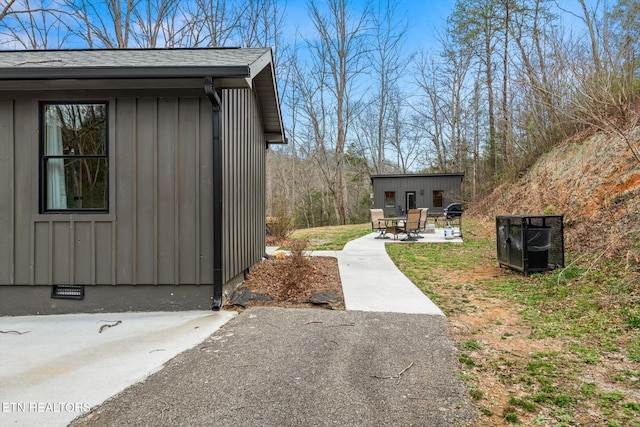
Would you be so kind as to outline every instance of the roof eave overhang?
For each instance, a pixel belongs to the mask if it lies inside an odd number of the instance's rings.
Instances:
[[[267,97],[261,103],[265,102],[272,105],[277,112],[277,117],[273,117],[264,124],[267,128],[265,134],[265,138],[268,145],[275,144],[288,144],[284,132],[284,128],[281,113],[280,103],[274,69],[272,52],[270,50],[259,56],[256,60],[249,64],[251,80],[251,87],[257,90],[256,85],[262,86],[267,90],[258,92]],[[263,104],[260,108],[264,108]]]
[[[216,78],[249,78],[252,74],[249,66],[196,67],[192,66],[184,67],[160,67],[156,68],[142,67],[97,67],[78,67],[74,68],[66,67],[57,68],[51,67],[36,67],[8,69],[4,68],[0,80],[45,80],[76,79],[80,80],[89,79],[165,79],[169,78],[182,79],[209,76]]]
[[[394,178],[417,177],[432,177],[455,176],[465,176],[464,172],[459,172],[457,173],[440,173],[418,174],[399,174],[377,175],[371,175],[371,178]]]
[[[91,80],[146,81],[145,87],[154,87],[153,81],[157,81],[163,87],[168,87],[167,80],[176,80],[202,79],[208,76],[213,78],[217,87],[234,88],[255,88],[256,83],[255,79],[263,70],[269,74],[268,84],[264,80],[259,83],[265,86],[266,93],[273,93],[261,102],[263,108],[277,108],[277,118],[265,124],[265,139],[268,144],[286,144],[274,69],[271,51],[267,51],[251,63],[247,65],[221,66],[164,66],[156,67],[142,66],[138,67],[130,66],[55,67],[49,66],[38,67],[31,64],[27,67],[4,68],[0,76],[0,91],[4,81],[9,85],[4,89],[15,89],[19,82],[35,81],[63,81],[70,82],[74,81]]]
[[[419,174],[400,174],[378,175],[371,175],[370,178],[372,184],[374,179],[387,179],[394,178],[392,179],[413,178],[426,178],[449,177],[459,177],[463,179],[465,175],[463,171],[458,173],[441,173]]]

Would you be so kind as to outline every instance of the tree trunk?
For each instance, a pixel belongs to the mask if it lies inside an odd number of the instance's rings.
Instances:
[[[509,136],[510,130],[508,106],[508,64],[509,28],[510,24],[509,19],[509,0],[504,0],[505,7],[504,30],[503,70],[502,106],[501,135],[501,152],[502,168],[503,170],[507,168],[509,163]]]
[[[587,26],[591,43],[594,65],[596,74],[600,74],[602,70],[601,60],[600,58],[597,38],[594,27],[595,23],[592,21],[591,17],[584,0],[578,0],[581,6],[584,16],[584,21]]]

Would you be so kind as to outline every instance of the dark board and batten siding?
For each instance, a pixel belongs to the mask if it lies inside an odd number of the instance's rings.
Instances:
[[[212,152],[211,145],[212,131],[210,103],[207,98],[131,98],[118,100],[117,133],[118,150],[115,160],[117,167],[117,232],[116,284],[212,284],[213,235],[210,217],[212,210]]]
[[[211,106],[207,97],[140,97],[109,99],[109,118],[110,210],[108,214],[44,215],[38,213],[38,112],[40,99],[0,100],[0,179],[10,184],[0,187],[0,285],[38,285],[67,284],[100,285],[171,284],[209,284],[213,283],[212,180],[212,139]],[[66,99],[56,95],[55,100]]]
[[[253,91],[247,89],[223,90],[222,102],[223,122],[223,165],[224,189],[223,222],[224,226],[223,247],[224,255],[223,260],[224,278],[225,283],[242,274],[247,268],[259,262],[264,254],[265,243],[266,145],[258,104]]]
[[[0,185],[0,284],[15,284],[14,254],[16,214],[18,213],[15,205],[16,193],[15,170],[14,124],[14,114],[13,99],[0,99],[0,181],[9,185]]]
[[[374,208],[379,208],[384,209],[386,215],[393,213],[399,214],[399,206],[406,210],[406,205],[405,197],[407,192],[416,192],[416,207],[421,208],[429,208],[431,213],[441,213],[449,203],[460,202],[462,194],[461,185],[463,174],[432,174],[430,175],[406,175],[376,176],[372,177],[374,200]],[[396,193],[396,208],[385,208],[385,192],[392,191]],[[444,191],[443,207],[433,207],[433,191]]]

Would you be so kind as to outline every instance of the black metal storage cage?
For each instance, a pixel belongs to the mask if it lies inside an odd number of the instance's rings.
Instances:
[[[522,272],[526,274],[546,271],[565,266],[564,265],[563,215],[540,215],[536,216],[496,216],[497,255],[500,266],[505,266]]]

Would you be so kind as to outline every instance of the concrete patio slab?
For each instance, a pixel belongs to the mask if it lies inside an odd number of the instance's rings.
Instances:
[[[0,426],[65,426],[77,416],[158,370],[170,359],[204,340],[235,316],[236,312],[191,311],[185,312],[126,313],[0,317]]]

